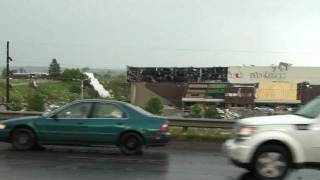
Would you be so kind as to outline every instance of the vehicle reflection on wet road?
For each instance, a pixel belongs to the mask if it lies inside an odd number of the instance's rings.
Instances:
[[[230,164],[225,156],[220,151],[220,143],[196,143],[174,142],[167,147],[147,149],[143,155],[139,156],[128,156],[122,155],[116,148],[95,148],[48,146],[46,151],[17,152],[12,150],[8,144],[0,144],[0,169],[1,179],[8,180],[16,180],[20,179],[29,180],[88,180],[107,179],[122,180],[126,179],[135,180],[214,180],[254,180],[254,178],[244,170],[237,168]],[[287,179],[291,180],[300,179],[304,179],[311,180],[320,179],[320,171],[312,170],[301,170],[297,171],[293,171]]]

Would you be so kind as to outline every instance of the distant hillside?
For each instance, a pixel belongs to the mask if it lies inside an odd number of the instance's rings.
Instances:
[[[11,69],[14,70],[19,70],[21,68],[28,72],[48,72],[48,67],[40,66],[12,66]],[[117,75],[125,73],[127,71],[124,69],[106,69],[90,68],[90,72],[97,73],[103,75],[109,73],[111,73],[113,75]],[[5,68],[4,66],[0,66],[0,68],[1,70]],[[67,68],[62,67],[62,70]]]

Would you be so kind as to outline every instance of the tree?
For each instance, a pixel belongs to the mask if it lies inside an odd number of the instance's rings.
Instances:
[[[60,75],[61,71],[60,66],[56,59],[53,59],[49,67],[49,72],[48,70],[49,74],[49,77],[52,79],[58,79]]]
[[[160,98],[158,97],[154,97],[150,98],[146,105],[144,109],[149,112],[153,114],[160,115],[163,113],[163,108],[164,108]]]
[[[202,110],[199,105],[194,105],[191,110],[190,116],[193,118],[201,118],[202,116]]]
[[[105,82],[104,85],[108,90],[112,91],[112,93],[113,97],[117,100],[124,101],[129,101],[130,99],[130,86],[126,79],[126,76],[122,75],[118,75],[118,76],[113,77],[108,80],[108,82]]]
[[[31,111],[36,111],[43,112],[45,109],[44,104],[44,100],[43,96],[41,96],[38,92],[34,92],[28,100],[28,110]]]
[[[63,81],[71,81],[78,80],[76,81],[83,80],[85,79],[85,75],[78,69],[65,69],[62,74],[61,74],[59,79]]]

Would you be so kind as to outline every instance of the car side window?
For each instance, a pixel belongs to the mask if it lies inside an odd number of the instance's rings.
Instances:
[[[126,114],[119,108],[116,106],[112,104],[104,103],[97,103],[95,106],[95,107],[92,114],[92,118],[126,118]]]
[[[57,118],[88,118],[88,114],[90,113],[92,103],[79,103],[70,106],[63,110],[59,112],[54,116]]]

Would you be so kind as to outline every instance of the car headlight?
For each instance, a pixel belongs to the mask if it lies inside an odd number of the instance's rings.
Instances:
[[[6,127],[6,125],[2,124],[0,124],[0,130],[3,129],[7,128]]]
[[[238,130],[237,134],[236,135],[236,139],[239,140],[245,140],[249,138],[256,132],[256,127],[240,127]]]

